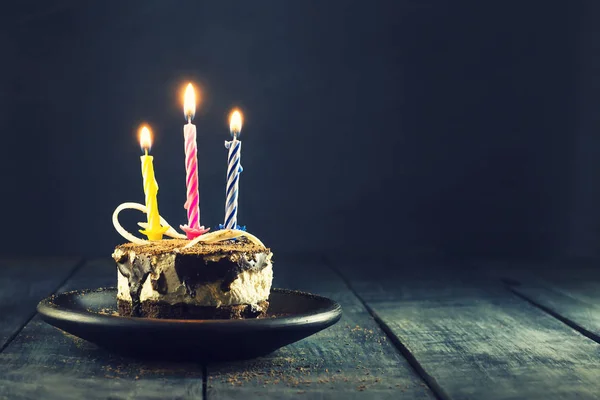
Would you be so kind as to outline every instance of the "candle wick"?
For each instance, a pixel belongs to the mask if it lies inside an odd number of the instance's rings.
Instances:
[[[148,148],[146,148],[144,149],[145,153],[145,156],[148,156]]]
[[[191,124],[191,115],[188,114],[187,119],[188,124]]]

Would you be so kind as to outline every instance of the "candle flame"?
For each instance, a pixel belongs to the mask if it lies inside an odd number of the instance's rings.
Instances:
[[[184,113],[187,119],[190,120],[194,118],[196,109],[196,94],[193,86],[190,82],[186,88],[184,96]]]
[[[241,131],[242,125],[242,121],[243,121],[241,112],[239,111],[240,110],[234,109],[230,115],[230,131],[231,135],[237,138]]]
[[[140,145],[143,150],[147,150],[151,148],[152,144],[152,137],[151,132],[148,126],[144,125],[140,128],[139,133],[139,135]]]

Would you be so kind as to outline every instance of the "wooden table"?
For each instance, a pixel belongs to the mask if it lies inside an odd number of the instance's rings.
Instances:
[[[44,323],[34,311],[40,299],[54,292],[115,285],[115,267],[109,258],[89,261],[70,259],[0,259],[0,399],[250,399],[254,398],[385,399],[600,399],[600,266],[587,263],[566,263],[478,262],[466,264],[378,261],[360,265],[334,257],[321,256],[313,258],[278,258],[275,268],[275,286],[304,290],[328,296],[338,301],[344,309],[342,320],[334,326],[311,337],[256,360],[212,364],[139,361],[113,354]]]

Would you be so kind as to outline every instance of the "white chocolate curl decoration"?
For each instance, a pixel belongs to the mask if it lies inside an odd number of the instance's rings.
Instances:
[[[138,238],[123,228],[118,219],[118,214],[125,209],[132,209],[147,213],[147,207],[141,204],[131,202],[127,202],[118,206],[113,213],[112,218],[113,224],[118,233],[126,239],[133,243],[141,245],[150,244],[151,242],[147,240]],[[170,237],[180,239],[186,239],[186,236],[179,233],[172,228],[164,218],[160,215],[160,221],[163,226],[168,226],[169,228],[164,234]],[[146,228],[147,223],[138,223],[142,228]]]
[[[232,229],[223,229],[217,231],[201,235],[188,243],[184,248],[189,248],[200,242],[205,243],[215,243],[221,241],[242,237],[246,237],[251,242],[262,247],[266,247],[257,237],[245,231]],[[118,219],[118,216],[121,211],[128,209],[132,209],[147,213],[147,207],[139,203],[127,202],[118,206],[113,213],[112,218],[113,224],[117,232],[127,240],[135,244],[142,245],[153,243],[147,240],[138,238],[123,228]],[[180,234],[160,215],[160,221],[162,225],[169,228],[164,235],[178,239],[187,239],[186,235]],[[143,228],[147,228],[147,223],[142,222],[137,224]]]
[[[266,247],[257,237],[244,231],[232,229],[224,229],[202,235],[190,241],[187,245],[183,247],[184,249],[189,248],[200,242],[205,243],[213,243],[239,237],[245,237],[253,243],[262,247]]]

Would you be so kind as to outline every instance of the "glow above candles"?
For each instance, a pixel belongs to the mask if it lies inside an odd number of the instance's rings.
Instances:
[[[197,152],[196,127],[191,122],[194,117],[196,108],[196,95],[191,82],[186,89],[184,97],[184,112],[188,123],[184,127],[185,156],[187,199],[183,207],[187,210],[188,224],[180,227],[185,231],[190,240],[208,231],[200,223],[199,193],[198,180]]]
[[[152,241],[161,240],[163,235],[168,229],[168,227],[161,227],[160,218],[157,199],[158,187],[155,177],[153,163],[153,156],[149,156],[148,152],[152,144],[151,132],[147,126],[142,126],[140,130],[140,144],[145,154],[140,157],[141,161],[142,174],[143,178],[143,185],[145,196],[145,203],[147,210],[147,228],[139,231],[145,235]]]
[[[241,141],[238,140],[242,126],[242,115],[239,110],[235,110],[231,113],[230,120],[230,132],[233,138],[231,141],[225,141],[225,147],[229,149],[228,158],[227,183],[226,194],[225,216],[224,229],[237,229],[238,190],[239,186],[239,176],[243,169],[240,164],[241,154]]]

